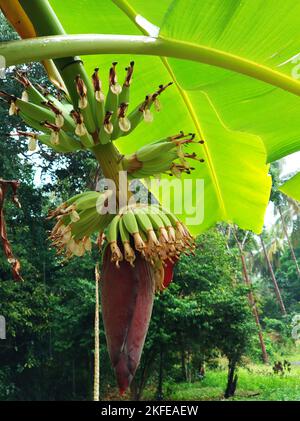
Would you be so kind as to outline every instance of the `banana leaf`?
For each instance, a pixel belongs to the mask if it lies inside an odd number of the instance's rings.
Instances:
[[[282,185],[279,190],[281,191],[288,196],[300,202],[300,172],[293,177]]]

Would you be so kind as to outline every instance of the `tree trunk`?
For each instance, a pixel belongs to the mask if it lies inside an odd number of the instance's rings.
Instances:
[[[76,396],[76,378],[75,361],[73,357],[72,364],[72,394],[74,400]]]
[[[187,355],[186,374],[187,380],[190,384],[192,381],[192,364],[191,366],[192,359],[192,355],[190,351],[188,349],[187,354]]]
[[[160,349],[160,354],[159,365],[159,369],[158,384],[156,396],[158,402],[163,400],[163,349],[161,344]]]
[[[264,254],[269,270],[274,287],[276,296],[281,310],[282,314],[285,315],[287,314],[284,303],[283,302],[280,290],[278,286],[278,285],[272,265],[268,255],[267,252],[263,238],[260,235],[260,239],[262,246]]]
[[[100,401],[100,354],[99,331],[99,288],[100,276],[98,263],[95,268],[95,323],[94,328],[95,338],[94,361],[94,401]]]
[[[253,314],[257,327],[259,340],[262,352],[262,358],[264,363],[267,364],[268,362],[268,356],[265,345],[264,341],[258,312],[255,299],[252,290],[252,283],[250,278],[248,272],[242,246],[236,235],[236,230],[233,226],[233,232],[236,242],[238,246],[241,260],[245,284],[250,288],[248,295],[249,304]]]
[[[228,374],[226,390],[225,391],[224,396],[227,400],[230,397],[234,396],[236,390],[238,378],[239,377],[235,374],[236,366],[237,363],[235,358],[229,360],[228,369]]]
[[[281,206],[278,206],[278,208],[282,224],[283,230],[289,246],[291,252],[292,258],[295,264],[297,273],[299,278],[300,278],[300,269],[295,253],[294,248],[290,239],[288,232],[287,227],[285,223],[282,211]]]
[[[185,357],[185,351],[182,346],[181,352],[180,350],[181,356],[181,365],[182,379],[185,381],[187,381],[186,364]]]

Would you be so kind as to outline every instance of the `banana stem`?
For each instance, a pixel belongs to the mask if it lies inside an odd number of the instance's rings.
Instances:
[[[65,35],[66,33],[63,27],[51,6],[47,0],[20,0],[20,3],[30,20],[36,32],[40,36],[52,36]],[[93,90],[91,82],[85,71],[83,64],[78,56],[72,56],[72,52],[69,57],[63,56],[54,60],[54,62],[61,75],[68,90],[68,92],[74,104],[78,101],[78,95],[76,90],[76,86],[74,81],[77,75],[81,76],[87,88],[88,103],[93,104]]]
[[[130,197],[131,193],[129,190],[128,182],[126,183],[126,187],[124,190],[124,186],[120,184],[120,172],[124,170],[120,162],[120,154],[118,150],[112,142],[107,144],[99,144],[93,148],[93,152],[102,170],[103,174],[105,178],[111,180],[115,183],[116,189],[116,197],[118,206],[121,202],[123,204],[127,203],[127,199]]]

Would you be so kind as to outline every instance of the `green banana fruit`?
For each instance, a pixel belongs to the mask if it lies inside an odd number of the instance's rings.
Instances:
[[[119,225],[119,229],[121,240],[123,245],[124,253],[124,257],[126,261],[130,263],[131,266],[134,266],[134,261],[136,257],[134,251],[131,246],[130,243],[130,235],[126,228],[125,224],[124,223],[123,217],[121,217],[120,220]]]
[[[110,111],[106,111],[106,112],[103,123],[101,127],[99,136],[99,140],[101,144],[106,144],[110,142],[114,127],[111,121],[113,113]]]
[[[146,234],[150,231],[154,229],[153,228],[151,221],[148,216],[143,210],[143,207],[137,207],[133,209],[133,211],[134,213],[139,226]]]
[[[119,101],[119,96],[122,90],[122,88],[117,81],[116,68],[117,62],[113,62],[109,72],[109,88],[106,99],[105,106],[105,115],[110,112],[110,127],[108,131],[111,136],[112,133],[117,120]],[[100,136],[100,142],[101,140],[101,134]]]
[[[155,230],[159,231],[160,229],[164,228],[164,224],[162,220],[156,211],[150,206],[146,208],[141,208],[143,212],[146,212],[151,222],[154,229]]]
[[[96,131],[96,127],[94,119],[93,108],[92,104],[89,103],[88,98],[88,93],[87,88],[84,82],[79,75],[75,78],[75,80],[77,93],[79,98],[78,104],[78,108],[79,108],[82,114],[85,124],[86,127],[89,133],[93,133]]]
[[[95,106],[96,124],[98,129],[100,129],[103,122],[104,121],[105,109],[104,110],[105,97],[102,91],[102,83],[99,77],[99,68],[95,68],[94,72],[92,76],[92,80],[94,88],[95,102]]]
[[[130,88],[134,67],[134,62],[132,61],[129,66],[125,69],[127,72],[125,80],[123,85],[122,90],[119,95],[118,102],[118,109],[117,113],[118,123],[115,118],[113,122],[114,128],[111,139],[114,140],[120,137],[124,133],[128,132],[131,128],[131,123],[129,119],[125,114],[127,110],[129,104],[130,98]]]
[[[138,232],[139,232],[139,230],[135,215],[131,210],[127,210],[123,215],[123,220],[126,228],[131,235],[133,235]]]
[[[50,130],[42,126],[40,121],[33,120],[31,117],[24,113],[20,111],[19,110],[19,115],[25,123],[25,124],[39,132],[44,131],[42,132],[50,133]]]
[[[120,103],[120,105],[118,109],[118,120],[116,124],[114,125],[114,129],[110,139],[114,140],[121,136],[123,132],[128,132],[131,128],[131,123],[129,119],[126,115],[126,112],[128,107],[128,103]]]
[[[150,143],[150,144],[144,146],[136,151],[136,155],[138,160],[142,162],[146,162],[163,159],[165,162],[169,159],[175,160],[174,159],[178,158],[177,152],[177,148],[170,142],[162,142],[164,143],[154,144]]]
[[[157,209],[157,210],[160,217],[164,223],[165,227],[167,230],[169,239],[173,244],[176,240],[176,233],[171,221],[166,213],[162,211],[158,206]]]
[[[117,214],[113,219],[109,225],[107,229],[106,237],[111,249],[111,261],[116,263],[116,264],[119,268],[119,262],[123,260],[123,256],[120,249],[119,248],[118,244],[119,224],[121,215]]]
[[[93,140],[91,136],[88,132],[84,123],[84,119],[82,114],[78,111],[72,110],[70,113],[76,125],[75,130],[75,134],[79,137],[81,142],[86,148],[90,148],[94,146],[94,144]]]
[[[130,100],[130,87],[132,79],[132,77],[134,69],[134,61],[131,61],[129,66],[125,69],[127,72],[125,80],[123,85],[122,90],[119,96],[119,103],[126,103],[128,104]]]
[[[51,92],[45,91],[44,94],[46,101],[50,101],[56,107],[64,113],[64,114],[69,115],[71,111],[73,108],[73,104],[63,99],[63,98],[60,100],[50,93]]]
[[[78,211],[87,210],[85,209],[94,208],[96,211],[96,205],[99,198],[99,197],[103,195],[102,193],[95,191],[88,191],[83,193],[73,201],[72,202],[75,206]],[[69,203],[69,202],[70,201],[66,202]]]
[[[62,219],[65,225],[67,225],[72,222],[74,224],[75,230],[78,226],[79,229],[86,224],[93,218],[95,217],[96,213],[97,212],[93,209],[88,209],[77,212],[75,206],[71,205],[70,207],[65,210],[65,211],[69,212],[62,217]],[[75,221],[72,221],[71,214],[75,211],[79,214],[79,219]]]
[[[15,103],[18,109],[23,113],[28,116],[33,120],[37,122],[45,121],[46,120],[54,124],[55,122],[55,115],[48,109],[38,105],[24,101],[20,100],[22,99],[16,98]]]
[[[134,213],[130,210],[127,211],[127,212],[123,214],[123,220],[126,228],[129,233],[133,236],[135,247],[139,252],[143,252],[145,248],[145,244],[141,237],[139,230],[138,224]]]
[[[151,96],[146,96],[144,101],[140,104],[128,115],[128,119],[130,122],[130,128],[131,129],[126,132],[121,133],[122,136],[126,136],[130,134],[144,119],[144,113],[146,109],[150,109],[151,105],[152,105],[151,100]]]
[[[26,72],[17,71],[15,77],[15,79],[25,88],[24,92],[26,92],[28,96],[27,100],[37,105],[39,105],[43,102],[47,100],[46,99],[34,86],[29,80],[27,76]]]
[[[73,228],[72,229],[73,234],[74,232],[74,238],[77,239],[92,235],[93,233],[98,232],[103,229],[104,226],[107,226],[111,219],[106,215],[98,215],[98,214],[93,216],[88,220],[86,221],[84,225],[78,226],[75,229],[75,223]]]
[[[160,158],[164,158],[165,153],[172,151],[174,151],[174,156],[177,156],[176,147],[172,142],[166,141],[162,141],[158,143],[151,143],[146,145],[142,147],[138,150],[136,152],[137,159],[142,162],[150,161],[155,159],[159,160]]]
[[[74,196],[73,196],[70,198],[65,202],[60,206],[64,206],[62,207],[66,206],[66,207],[76,202],[87,194],[91,193],[89,191],[87,192],[80,193]]]
[[[73,152],[76,150],[82,149],[76,145],[76,149],[75,146],[70,148],[65,145],[60,144],[54,145],[51,141],[51,136],[47,134],[40,134],[42,135],[37,135],[37,140],[43,144],[53,149],[57,152],[62,153],[68,153]]]
[[[60,127],[64,129],[66,131],[71,131],[73,132],[75,128],[75,125],[73,120],[68,111],[64,108],[58,100],[59,106],[52,101],[49,100],[42,103],[43,106],[48,109],[53,113],[55,120],[55,124]]]
[[[151,221],[147,213],[148,209],[148,207],[136,207],[134,210],[135,215],[139,225],[145,234],[146,234],[148,243],[146,247],[150,249],[150,251],[153,251],[153,249],[157,249],[160,245],[156,235]]]

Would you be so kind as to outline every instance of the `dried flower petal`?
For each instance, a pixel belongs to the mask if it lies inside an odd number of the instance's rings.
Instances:
[[[28,150],[31,152],[33,152],[37,150],[37,140],[34,138],[30,138],[28,145]]]
[[[135,253],[131,246],[129,242],[124,242],[123,244],[124,250],[125,260],[130,263],[131,266],[134,267],[134,264],[133,264],[136,258]]]
[[[112,134],[113,130],[113,124],[111,122],[111,118],[113,113],[111,111],[107,111],[104,120],[104,129],[107,134]]]
[[[99,103],[103,103],[105,99],[105,97],[102,91],[96,91],[95,93],[95,97],[96,101],[101,102]]]
[[[52,131],[50,136],[50,140],[51,144],[56,145],[60,144],[59,143],[59,132],[57,131]]]
[[[87,97],[87,90],[86,86],[84,82],[79,75],[78,75],[75,80],[76,82],[76,86],[77,92],[79,96],[79,100],[78,105],[80,109],[82,109],[86,108],[88,104]]]
[[[117,62],[113,62],[115,63],[112,63],[112,67],[110,68],[109,75],[109,82],[111,93],[112,91],[115,95],[119,95],[121,93],[122,89],[121,85],[117,82],[116,68]]]
[[[90,237],[85,237],[84,240],[84,246],[86,251],[90,252],[92,249],[92,243]]]
[[[75,134],[81,137],[86,135],[87,134],[87,130],[84,124],[85,123],[79,123],[81,124],[77,124],[75,130]]]
[[[119,119],[119,125],[120,129],[124,132],[128,132],[131,128],[131,124],[130,120],[126,117],[123,117]]]
[[[9,112],[9,116],[17,115],[19,110],[19,109],[16,104],[14,100],[12,100],[10,104]]]
[[[148,123],[149,123],[153,122],[154,116],[153,118],[153,114],[150,109],[145,109],[143,112],[144,121]]]
[[[55,118],[55,123],[58,127],[62,128],[64,124],[64,118],[62,114],[57,114]]]
[[[122,88],[120,84],[119,83],[115,83],[115,84],[110,86],[111,91],[116,95],[118,95],[122,92]]]
[[[75,210],[73,210],[70,215],[70,218],[73,223],[74,223],[80,220],[80,217],[77,211]]]
[[[105,97],[102,91],[102,85],[101,81],[99,77],[99,68],[96,68],[92,76],[93,85],[94,87],[95,97],[96,101],[100,102],[104,102]]]
[[[25,89],[22,93],[21,100],[25,102],[29,102],[29,96],[27,91]]]

